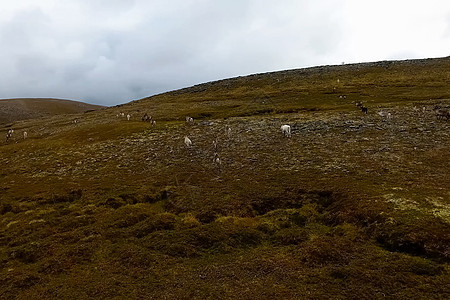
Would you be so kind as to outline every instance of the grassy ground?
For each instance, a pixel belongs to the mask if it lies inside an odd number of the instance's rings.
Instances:
[[[223,298],[382,298],[401,299],[446,298],[450,296],[449,281],[450,211],[449,207],[450,163],[448,159],[450,143],[448,121],[435,119],[433,107],[450,107],[450,59],[445,59],[323,67],[255,75],[205,84],[148,98],[105,110],[77,115],[79,122],[65,116],[17,122],[13,125],[16,135],[13,140],[0,146],[0,297],[5,298]],[[284,138],[279,130],[282,124],[292,125],[292,138]],[[157,122],[154,126],[140,120],[144,112],[152,115]],[[353,104],[361,100],[370,112],[364,116]],[[221,165],[214,163],[214,138],[217,142]],[[381,118],[377,111],[391,112],[392,119]],[[185,134],[194,142],[191,148],[184,147]],[[186,114],[195,118],[193,125],[184,122]],[[29,139],[19,139],[22,130],[28,131]],[[120,115],[131,115],[130,122]]]

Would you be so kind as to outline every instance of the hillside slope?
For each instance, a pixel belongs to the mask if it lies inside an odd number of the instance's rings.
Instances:
[[[206,298],[285,299],[361,298],[416,299],[447,298],[450,293],[449,276],[450,244],[450,133],[448,120],[436,117],[434,107],[450,108],[450,58],[331,66],[253,75],[203,84],[88,113],[21,121],[0,129],[4,135],[9,128],[16,130],[10,140],[0,143],[0,298],[80,298],[159,298],[202,299]],[[284,137],[279,129],[282,124],[291,124],[292,137]],[[360,100],[369,110],[365,115],[354,104]],[[145,113],[152,116],[156,124],[140,121]],[[190,148],[183,143],[185,135],[193,141]],[[194,117],[194,123],[185,122],[186,115]],[[22,131],[28,131],[28,139],[23,139]]]
[[[63,114],[70,114],[103,108],[103,106],[89,104],[77,101],[57,99],[39,98],[19,98],[17,99],[0,99],[0,124],[5,123],[28,119],[34,119],[42,117]]]

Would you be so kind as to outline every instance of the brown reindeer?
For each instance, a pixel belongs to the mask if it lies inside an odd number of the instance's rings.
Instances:
[[[367,107],[361,106],[361,111],[366,114],[368,114],[368,108]]]
[[[152,123],[152,116],[149,116],[146,112],[143,117],[140,119],[145,122],[149,122]]]

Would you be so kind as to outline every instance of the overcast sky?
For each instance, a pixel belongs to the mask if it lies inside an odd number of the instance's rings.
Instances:
[[[78,100],[94,104],[113,105],[208,81],[256,73],[321,65],[399,59],[441,57],[450,55],[450,0],[369,0],[107,0],[0,0],[0,98],[37,97],[48,97]]]

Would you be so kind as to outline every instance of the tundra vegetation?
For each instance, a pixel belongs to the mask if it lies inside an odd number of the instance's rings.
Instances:
[[[449,188],[450,184],[450,141],[449,121],[436,117],[433,108],[448,109],[450,105],[450,58],[329,66],[252,75],[203,84],[154,96],[98,111],[14,122],[0,126],[3,138],[10,128],[18,134],[0,142],[0,298],[58,299],[163,298],[183,299],[202,298],[289,298],[304,299],[333,298],[444,299],[450,296],[449,258],[450,232]],[[285,138],[280,130],[282,124],[291,125],[290,138]],[[153,126],[142,119],[145,114],[158,122]],[[392,113],[393,118],[381,118],[377,111]],[[358,102],[368,108],[367,115],[354,105]],[[188,147],[183,143],[186,135],[194,142]]]

